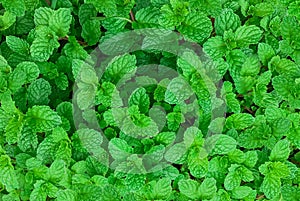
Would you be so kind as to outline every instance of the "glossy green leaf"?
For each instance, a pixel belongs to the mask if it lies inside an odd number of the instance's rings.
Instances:
[[[48,25],[49,23],[50,18],[51,20],[53,13],[54,15],[54,11],[51,9],[46,7],[43,7],[36,9],[34,15],[34,19],[35,25]]]
[[[1,2],[2,4],[5,9],[6,10],[17,16],[24,16],[25,12],[25,1],[23,0],[2,0]]]
[[[145,88],[139,88],[133,92],[129,98],[129,106],[136,105],[139,107],[140,112],[144,113],[148,112],[150,104],[150,100],[149,97],[146,92]]]
[[[246,128],[250,126],[254,123],[254,118],[249,114],[245,113],[242,113],[238,114],[234,114],[227,118],[226,121],[226,126],[230,128],[234,128],[240,130]]]
[[[8,11],[7,11],[2,15],[0,17],[0,30],[2,31],[7,29],[13,25],[16,21],[16,16],[10,12]]]
[[[199,199],[200,196],[198,191],[199,185],[199,183],[193,180],[180,180],[179,183],[178,182],[180,192],[186,196],[192,199]]]
[[[53,14],[49,20],[49,26],[59,37],[63,37],[67,35],[69,31],[70,25],[72,20],[71,11],[70,9],[63,8],[59,8],[61,9],[56,10]]]
[[[290,152],[290,147],[289,149],[290,144],[288,140],[285,139],[285,140],[278,141],[275,145],[270,154],[270,160],[273,161],[284,161],[288,159]]]
[[[88,44],[89,45],[91,46],[97,44],[99,41],[101,35],[100,26],[100,22],[96,20],[87,20],[82,26],[82,31],[81,35]]]
[[[271,176],[266,176],[263,181],[262,186],[261,184],[260,190],[262,190],[268,199],[269,198],[273,198],[280,194],[280,190],[281,182],[279,178]]]
[[[49,103],[49,99],[48,97],[51,93],[51,86],[49,83],[49,82],[42,78],[40,78],[31,83],[29,87],[28,88],[28,98],[30,105],[45,105]]]
[[[15,52],[21,54],[28,55],[29,53],[29,44],[24,40],[20,38],[13,36],[7,36],[6,38],[6,42],[10,49]]]
[[[208,38],[212,30],[212,25],[208,17],[207,17],[202,13],[191,13],[187,15],[184,21],[178,29],[180,33],[184,35],[186,38],[199,43],[203,43],[204,40]]]
[[[217,34],[222,36],[224,33],[226,31],[230,29],[233,31],[234,31],[239,27],[241,26],[241,22],[239,16],[229,9],[225,9],[216,17],[214,26]]]
[[[214,59],[223,57],[225,54],[227,50],[226,44],[221,36],[215,36],[217,37],[209,38],[203,45],[203,46],[205,53],[209,55],[210,57]]]
[[[48,106],[32,106],[34,107],[30,108],[26,114],[26,120],[29,125],[37,132],[41,132],[48,131],[52,129],[61,124],[61,119],[59,115]]]
[[[226,154],[232,151],[236,148],[237,143],[236,140],[229,136],[221,134],[217,134],[207,138],[205,142],[205,146],[208,151],[208,152],[210,155],[221,154]]]
[[[132,55],[126,54],[124,55],[115,57],[108,65],[105,72],[104,77],[105,77],[113,83],[115,84],[119,81],[129,79],[127,78],[130,74],[135,72],[136,64],[136,57]]]
[[[250,45],[250,44],[254,44],[260,41],[261,37],[262,37],[262,33],[263,33],[257,26],[253,25],[245,26],[245,25],[238,28],[235,33],[235,40],[237,41],[237,45],[240,47],[246,47]]]

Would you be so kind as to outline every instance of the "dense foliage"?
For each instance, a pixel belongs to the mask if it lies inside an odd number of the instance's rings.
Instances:
[[[27,200],[34,201],[88,201],[197,200],[225,201],[236,200],[300,201],[300,151],[300,1],[294,0],[135,0],[50,0],[0,0],[0,32],[1,36],[0,53],[0,200],[9,201]]]

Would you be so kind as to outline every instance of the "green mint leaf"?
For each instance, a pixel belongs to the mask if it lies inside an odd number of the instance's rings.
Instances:
[[[7,29],[13,25],[16,21],[16,16],[10,12],[8,11],[7,11],[2,15],[0,17],[0,30],[2,31]]]
[[[267,65],[269,61],[270,61],[273,56],[275,56],[275,52],[272,47],[272,46],[269,45],[265,43],[259,43],[258,48],[258,54],[259,58],[263,65]]]
[[[112,83],[116,84],[120,79],[125,80],[130,74],[135,72],[136,66],[136,57],[133,55],[126,54],[124,55],[115,57],[108,65],[104,75],[104,77],[111,81]]]
[[[200,198],[201,200],[205,200],[212,199],[214,196],[217,190],[216,184],[216,180],[213,178],[207,178],[205,179],[204,179],[200,186],[198,190],[200,195],[201,195]]]
[[[82,25],[86,22],[92,19],[92,17],[96,17],[97,16],[97,12],[95,8],[92,4],[82,4],[79,9],[79,11],[78,15],[80,24]]]
[[[38,139],[36,133],[35,133],[33,128],[29,127],[29,125],[24,125],[19,138],[18,142],[18,146],[22,151],[35,150],[37,148],[38,144]]]
[[[5,128],[12,117],[12,116],[1,108],[0,111],[0,130],[3,131],[5,130]]]
[[[129,189],[133,191],[141,189],[145,184],[145,179],[146,179],[144,175],[140,175],[130,174],[126,176],[125,183],[127,185]]]
[[[267,198],[271,199],[272,198],[276,197],[280,192],[281,183],[280,178],[275,177],[270,175],[269,175],[265,177],[260,188],[261,191],[263,191]]]
[[[202,148],[199,149],[195,148],[190,150],[189,149],[188,162],[188,167],[190,171],[191,175],[192,175],[197,178],[200,178],[205,176],[208,170],[208,162],[207,155],[206,151]]]
[[[226,190],[232,190],[237,187],[240,186],[241,180],[240,174],[239,176],[236,172],[229,172],[226,176],[224,182],[224,186]]]
[[[21,133],[21,132],[23,125],[22,121],[19,120],[15,118],[12,118],[8,123],[5,128],[6,141],[10,144],[14,144],[15,143],[19,140]]]
[[[77,130],[77,133],[83,147],[89,152],[95,154],[93,155],[97,155],[100,150],[100,152],[102,151],[101,146],[103,139],[102,134],[97,131],[92,129],[85,128]]]
[[[240,0],[236,1],[218,0],[136,0],[0,0],[1,9],[0,20],[1,41],[0,46],[0,200],[6,201],[25,200],[41,201],[52,200],[127,201],[150,200],[177,200],[181,201],[198,200],[224,201],[237,200],[251,201],[259,199],[296,201],[300,200],[298,164],[300,160],[300,69],[300,9],[298,1],[278,1]]]
[[[244,76],[256,76],[260,71],[260,64],[259,60],[257,56],[249,56],[245,61],[245,62],[242,66],[242,68],[240,72],[241,75]]]
[[[29,55],[27,54],[29,54],[29,44],[24,40],[20,38],[13,36],[7,36],[6,38],[6,42],[10,49],[15,52],[19,54]]]
[[[255,25],[251,25],[247,26],[245,25],[238,28],[235,33],[235,39],[239,47],[246,47],[250,45],[250,44],[254,44],[260,41],[263,32],[256,26]]]
[[[223,96],[225,96],[227,106],[230,110],[228,111],[231,111],[235,113],[240,113],[240,107],[241,107],[239,102],[236,97],[236,94],[234,93],[233,92],[232,84],[229,82],[225,81],[223,84],[222,90]]]
[[[190,180],[180,180],[178,184],[180,192],[186,196],[191,199],[199,199],[200,197],[198,189],[199,189],[199,183],[196,181],[192,180],[188,179]]]
[[[152,193],[153,193],[155,198],[158,199],[164,200],[169,198],[170,195],[172,190],[171,184],[171,180],[168,179],[168,178],[165,178],[158,180],[154,186],[153,187]]]
[[[288,86],[288,83],[292,83],[293,82],[292,79],[283,75],[281,75],[274,77],[272,80],[272,84],[277,93],[282,96],[286,98],[290,95],[291,91],[290,92],[291,88],[286,86]]]
[[[171,131],[175,131],[179,128],[180,124],[184,122],[184,118],[182,114],[178,112],[172,112],[167,115],[167,123],[168,127]]]
[[[219,117],[217,118],[212,121],[211,122],[209,126],[209,130],[213,132],[214,133],[222,133],[223,127],[225,122],[225,118]]]
[[[205,53],[209,55],[212,59],[215,59],[220,58],[224,56],[227,50],[227,47],[222,37],[220,36],[215,36],[217,37],[210,38],[203,44],[203,48]]]
[[[72,62],[76,62],[75,61],[75,59],[81,59],[84,60],[88,58],[89,56],[86,50],[79,44],[74,36],[70,36],[68,39],[69,43],[64,46],[62,51],[63,51],[66,56],[70,58],[74,59]],[[82,60],[81,62],[83,62]],[[73,64],[74,66],[74,63]]]
[[[258,155],[256,151],[249,151],[245,153],[245,158],[244,165],[245,165],[249,167],[254,167],[258,160]]]
[[[16,91],[24,85],[26,81],[26,76],[25,72],[18,69],[14,70],[10,75],[8,81],[8,85],[10,89],[14,92]]]
[[[15,116],[10,116],[13,117],[19,117],[23,115],[17,110],[17,109],[15,105],[15,103],[12,98],[13,98],[11,94],[7,91],[8,92],[3,93],[1,99],[1,106],[3,110],[7,113],[11,115],[17,115]]]
[[[253,190],[250,187],[246,186],[240,186],[232,190],[232,198],[237,199],[244,199],[251,194],[252,194]]]
[[[61,74],[56,78],[55,79],[55,83],[59,89],[64,90],[66,90],[69,84],[68,79],[68,77],[66,75],[62,73],[63,74]]]
[[[187,150],[185,144],[183,143],[179,143],[175,144],[168,149],[165,154],[164,158],[168,161],[176,164],[180,164],[181,162],[182,157],[184,157],[184,154],[185,156]]]
[[[37,36],[33,41],[31,46],[30,47],[30,52],[32,57],[37,61],[47,61],[50,57],[55,49],[59,47],[58,38],[53,31],[49,30],[51,29],[45,26],[39,26],[36,31]]]
[[[49,20],[49,28],[54,31],[57,35],[57,36],[62,37],[66,36],[68,34],[71,22],[72,21],[71,10],[66,8],[61,8],[57,10],[53,13],[53,14]]]
[[[30,200],[43,201],[45,201],[47,197],[47,194],[44,188],[43,189],[45,182],[46,181],[40,180],[35,184],[35,187],[31,193],[30,196]]]
[[[148,94],[147,96],[146,89],[144,88],[139,88],[133,92],[129,98],[129,106],[137,105],[141,113],[145,113],[148,112],[150,104],[150,100]]]
[[[290,130],[291,126],[291,121],[285,118],[280,118],[273,121],[272,129],[273,131],[273,135],[279,138],[285,135],[286,135],[286,133]]]
[[[16,172],[12,166],[10,157],[6,155],[1,155],[0,158],[0,183],[1,183],[5,186],[8,191],[9,192],[19,188],[19,184],[18,179]]]
[[[60,160],[55,160],[51,165],[48,170],[47,175],[50,181],[53,182],[58,182],[62,179],[62,175],[65,175],[67,170],[66,171],[66,167],[64,161]]]
[[[109,144],[109,151],[114,159],[119,160],[123,160],[130,156],[133,151],[132,147],[131,147],[127,144],[125,140],[120,139],[116,138],[115,138],[111,140]]]
[[[40,71],[37,65],[33,62],[22,62],[18,64],[15,70],[16,71],[23,71],[26,75],[26,79],[25,83],[30,83],[34,81],[34,80],[38,78]]]
[[[183,21],[185,17],[188,13],[187,2],[180,2],[176,0],[172,1],[171,0],[170,4],[166,4],[161,7],[160,10],[161,13],[163,17],[160,22],[164,27],[170,27],[177,26]]]
[[[24,0],[2,0],[1,2],[6,11],[10,12],[15,15],[18,16],[24,16],[25,14],[25,4]]]
[[[87,20],[82,26],[82,31],[81,35],[86,42],[91,46],[97,44],[99,41],[101,35],[100,26],[100,21],[96,20]]]
[[[293,16],[285,16],[282,21],[281,25],[280,26],[280,32],[284,40],[285,39],[289,40],[292,39],[295,35],[296,37],[297,32],[299,29],[298,27],[299,23],[295,17]],[[298,28],[295,28],[296,27]]]
[[[211,22],[207,16],[202,13],[196,13],[190,12],[186,17],[184,21],[178,28],[179,32],[189,39],[195,41],[199,43],[203,43],[204,40],[208,38],[211,33],[212,29],[212,25]]]
[[[31,106],[32,105],[45,105],[49,103],[49,99],[48,97],[51,93],[51,86],[49,83],[49,82],[42,78],[40,78],[31,83],[29,87],[28,88],[28,100]]]
[[[245,113],[242,113],[238,114],[234,114],[227,118],[226,121],[226,126],[229,128],[234,128],[240,130],[244,129],[251,126],[254,122],[254,118],[249,114]]]
[[[112,99],[111,101],[114,92],[116,89],[115,90],[115,85],[109,82],[103,82],[98,90],[96,94],[95,101],[100,104],[100,103],[106,107],[107,107],[111,106],[112,102]]]
[[[48,106],[32,106],[34,107],[30,108],[26,114],[26,120],[28,124],[29,125],[37,132],[43,132],[48,131],[54,128],[62,123],[61,120],[60,116],[55,112]]]
[[[162,144],[166,146],[167,146],[173,143],[176,137],[176,134],[173,132],[162,132],[160,133],[154,137],[154,139],[157,143]]]
[[[284,199],[291,200],[295,201],[299,199],[299,189],[297,189],[297,187],[286,185],[285,184],[282,188],[281,193],[282,191],[282,195]]]
[[[238,149],[237,149],[233,151],[229,153],[228,152],[228,156],[231,161],[235,163],[240,164],[244,162],[245,162],[245,156],[244,152]]]
[[[188,149],[189,147],[190,149],[191,145],[197,146],[195,147],[199,148],[197,147],[202,147],[203,143],[202,137],[203,137],[202,131],[198,129],[199,128],[192,126],[194,127],[190,127],[185,130],[184,135],[183,141],[184,139],[184,143]]]
[[[190,87],[189,87],[187,82],[183,79],[179,77],[177,78],[175,78],[172,80],[171,81],[167,87],[165,94],[165,101],[169,103],[170,104],[184,104],[184,101],[190,98],[193,94],[193,92]]]
[[[139,28],[159,28],[160,26],[159,27],[160,14],[159,9],[151,7],[147,7],[139,10],[138,11],[135,16],[136,22],[133,23],[133,27],[138,29]]]
[[[236,149],[237,144],[236,140],[229,136],[221,134],[217,134],[207,138],[205,142],[205,146],[208,151],[209,154],[211,155],[222,154],[226,154]]]
[[[290,144],[288,140],[286,139],[284,140],[278,141],[275,145],[270,154],[270,157],[269,157],[271,161],[283,161],[287,160],[290,154],[290,147],[289,149]]]
[[[224,32],[230,29],[233,31],[234,31],[239,27],[241,26],[241,22],[239,16],[229,9],[225,9],[216,17],[214,26],[215,28],[216,34],[223,36]]]
[[[259,3],[254,6],[255,5],[251,5],[249,9],[248,14],[250,14],[254,16],[257,16],[262,17],[267,16],[273,13],[274,11],[274,5],[270,4],[266,2],[262,2],[264,3]]]
[[[55,158],[61,158],[59,157],[65,158],[59,152],[61,148],[60,147],[61,144],[67,145],[66,146],[64,150],[65,151],[64,155],[68,155],[68,144],[64,143],[61,143],[63,139],[64,140],[68,140],[67,134],[66,133],[62,128],[58,127],[53,130],[52,134],[47,136],[39,145],[37,149],[37,158],[45,164],[53,162]]]
[[[290,170],[289,170],[287,165],[281,162],[267,162],[263,164],[259,167],[259,170],[263,175],[268,176],[274,176],[279,178],[283,178],[287,177],[290,173]]]
[[[41,7],[37,9],[36,8],[34,15],[34,22],[36,26],[43,25],[49,25],[49,22],[52,17],[53,13],[54,15],[54,10],[51,9],[46,7]]]
[[[154,146],[147,151],[144,158],[145,162],[147,159],[150,163],[152,162],[156,163],[160,162],[163,158],[165,151],[165,147],[162,145],[156,145],[158,146]]]
[[[187,179],[189,180],[180,180],[179,183],[178,182],[180,192],[186,196],[192,199],[199,199],[204,200],[213,198],[216,192],[216,183],[215,179],[211,178],[207,178],[200,184],[197,182],[193,180]]]

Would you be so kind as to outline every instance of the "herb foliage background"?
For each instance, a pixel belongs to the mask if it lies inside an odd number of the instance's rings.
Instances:
[[[300,201],[299,181],[300,147],[300,1],[288,0],[138,0],[23,0],[0,0],[0,32],[1,36],[0,55],[0,199],[5,201],[22,200],[40,201],[47,200],[81,201],[116,200],[210,200],[215,201],[238,200],[275,200]],[[200,44],[207,58],[202,67],[215,83],[220,83],[218,94],[226,104],[225,115],[213,119],[211,113],[219,101],[212,101],[206,82],[191,64],[177,56],[166,52],[154,50],[136,51],[116,56],[100,64],[86,64],[95,48],[113,36],[133,30],[137,30],[152,28],[180,33],[182,39]],[[193,92],[187,91],[181,79],[162,79],[158,82],[145,76],[140,82],[149,83],[147,87],[140,87],[128,95],[128,108],[116,110],[119,118],[113,115],[114,92],[120,80],[140,65],[157,64],[171,67],[182,76]],[[199,120],[196,125],[186,128],[179,143],[176,134],[190,113],[191,104],[198,106]],[[74,124],[74,100],[78,109],[83,110],[83,119],[88,125],[95,113],[101,131]],[[92,65],[102,65],[107,69],[99,81]],[[132,37],[119,47],[130,48],[136,43]],[[73,97],[74,83],[82,91]],[[158,115],[167,116],[163,121],[155,121]],[[163,109],[165,114],[153,109],[153,105]],[[104,48],[110,48],[118,54],[119,49],[108,45]],[[155,41],[150,36],[148,46],[155,45]],[[198,99],[190,102],[193,93]],[[95,106],[94,112],[88,108],[91,104]],[[177,98],[172,92],[183,95]],[[169,39],[162,35],[161,41]],[[121,118],[123,128],[119,127]],[[186,52],[187,57],[194,57]]]

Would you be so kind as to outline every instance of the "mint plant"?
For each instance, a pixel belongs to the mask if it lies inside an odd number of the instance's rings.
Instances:
[[[40,201],[123,200],[127,201],[154,200],[209,200],[214,201],[249,200],[295,201],[300,200],[300,151],[300,40],[299,36],[300,27],[299,2],[290,0],[279,1],[269,0],[134,0],[0,0],[0,201]]]

